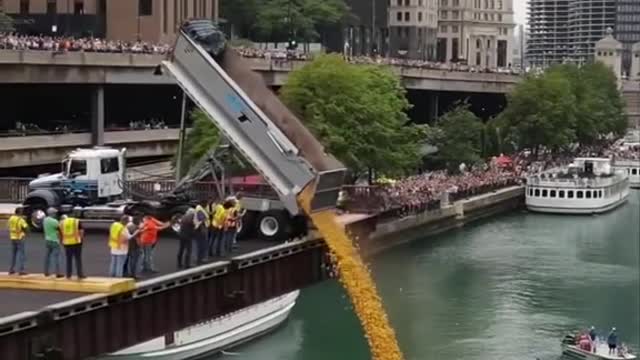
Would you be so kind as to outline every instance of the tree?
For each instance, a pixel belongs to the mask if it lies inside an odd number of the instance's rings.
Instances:
[[[185,137],[182,162],[182,175],[186,174],[190,168],[218,142],[220,137],[220,133],[206,114],[201,109],[196,109],[189,114],[192,121],[192,127]],[[173,163],[176,167],[177,158],[174,158]]]
[[[342,20],[348,14],[349,9],[344,0],[260,0],[257,9],[257,15],[255,25],[255,29],[263,38],[270,39],[282,39],[293,40],[300,39],[306,41],[311,41],[316,40],[320,37],[317,31],[318,27],[335,24]]]
[[[624,103],[617,84],[617,79],[612,70],[602,63],[587,64],[579,68],[573,66],[560,66],[556,71],[564,72],[571,81],[576,99],[577,109],[576,136],[578,143],[586,145],[595,145],[605,136],[609,134],[620,136],[624,135],[627,127],[627,122],[624,112]]]
[[[441,130],[441,135],[435,142],[438,149],[438,157],[446,164],[448,169],[453,171],[457,170],[460,163],[471,165],[481,160],[480,154],[482,145],[483,125],[482,121],[474,114],[469,109],[468,104],[460,104],[452,110],[443,115],[438,119],[437,126]]]
[[[508,105],[504,112],[499,116],[499,121],[505,125],[508,135],[517,145],[519,149],[527,148],[532,149],[537,154],[539,149],[543,147],[553,150],[558,150],[571,144],[576,140],[575,130],[578,113],[576,99],[572,89],[573,85],[564,72],[556,71],[549,71],[541,75],[527,76],[508,96]]]
[[[339,55],[323,55],[304,67],[291,73],[281,92],[282,99],[305,123],[319,138],[327,150],[348,166],[358,176],[369,170],[375,169],[377,173],[394,176],[415,168],[420,160],[420,146],[423,139],[423,133],[421,128],[410,123],[406,113],[410,106],[405,96],[405,91],[398,77],[387,68],[376,66],[359,66],[346,63]]]
[[[505,130],[502,140],[516,143],[519,148],[530,148],[536,150],[542,147],[554,151],[574,145],[599,145],[608,134],[622,136],[628,126],[624,111],[624,103],[618,87],[615,75],[607,66],[600,62],[579,67],[574,65],[560,65],[547,70],[544,74],[527,77],[508,97],[508,107],[499,117],[499,130]]]
[[[4,13],[4,12],[0,11],[0,33],[7,33],[15,31],[14,22],[12,18]]]
[[[258,14],[259,7],[265,0],[222,0],[220,3],[220,14],[227,22],[231,24],[233,32],[243,38],[247,38],[251,39],[252,37]]]

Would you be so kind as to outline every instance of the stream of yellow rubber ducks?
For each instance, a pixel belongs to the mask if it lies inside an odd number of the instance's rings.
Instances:
[[[362,326],[371,352],[372,358],[376,360],[402,360],[403,356],[396,340],[395,333],[389,322],[371,275],[361,258],[356,247],[343,228],[337,221],[333,209],[311,214],[311,219],[323,237],[332,252],[338,269],[339,279],[349,296]]]

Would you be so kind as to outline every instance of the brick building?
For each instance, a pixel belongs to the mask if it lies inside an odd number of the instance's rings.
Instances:
[[[4,11],[15,19],[16,27],[22,33],[56,35],[94,36],[117,40],[133,41],[137,39],[153,42],[170,42],[174,39],[176,30],[181,22],[190,18],[203,18],[218,19],[218,0],[0,0]]]

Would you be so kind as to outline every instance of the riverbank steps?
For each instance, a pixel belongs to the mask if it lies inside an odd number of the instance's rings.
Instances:
[[[339,280],[345,289],[350,298],[357,316],[363,328],[373,359],[378,360],[402,360],[403,356],[396,339],[395,333],[389,322],[386,312],[379,297],[372,277],[353,242],[347,234],[344,228],[338,221],[332,209],[310,214],[312,221],[324,239],[331,251],[338,270]]]

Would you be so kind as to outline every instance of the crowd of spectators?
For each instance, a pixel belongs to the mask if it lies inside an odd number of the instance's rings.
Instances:
[[[106,53],[128,53],[151,54],[163,54],[167,53],[171,50],[171,46],[164,44],[154,44],[142,41],[131,42],[119,41],[114,41],[91,37],[73,38],[75,37],[32,36],[0,33],[0,49],[17,50],[37,50],[57,52],[72,51],[97,52]]]
[[[84,37],[78,38],[61,36],[57,37],[51,36],[31,36],[15,34],[6,34],[0,33],[0,49],[19,50],[37,50],[57,52],[76,51],[110,53],[159,54],[165,54],[171,51],[171,46],[167,44],[155,44],[143,41],[130,42],[109,40],[91,37]],[[463,63],[447,63],[401,58],[393,58],[377,56],[355,56],[347,58],[349,62],[357,64],[381,64],[423,69],[451,71],[519,74],[518,70],[509,67],[501,68],[487,68],[467,65]],[[300,50],[274,49],[265,49],[244,46],[235,48],[243,57],[267,59],[277,64],[283,62],[295,60],[302,61],[311,59],[312,55]]]
[[[386,184],[371,188],[370,187],[356,188],[347,195],[350,207],[375,212],[384,213],[392,217],[408,215],[439,208],[445,193],[447,201],[453,201],[463,198],[477,195],[508,186],[522,183],[522,177],[528,169],[521,163],[517,166],[515,161],[506,166],[501,166],[493,161],[478,167],[474,167],[468,170],[463,168],[459,174],[450,174],[445,171],[439,171],[427,172],[395,181],[391,181]]]

